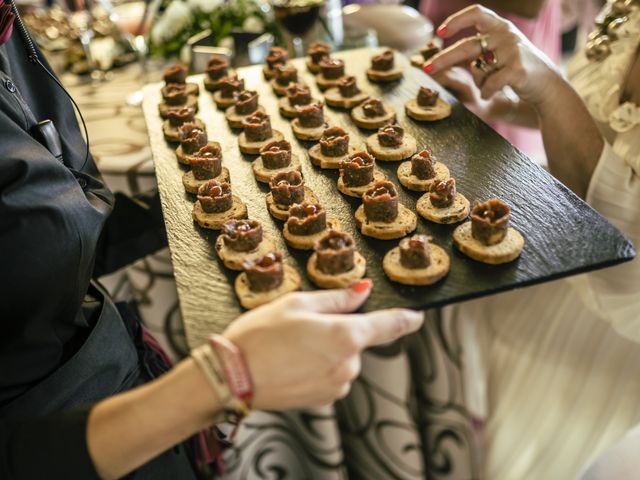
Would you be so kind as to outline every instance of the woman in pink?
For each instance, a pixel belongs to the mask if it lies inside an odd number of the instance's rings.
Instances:
[[[561,6],[562,0],[520,0],[508,2],[497,0],[479,1],[494,10],[500,15],[510,20],[540,49],[555,63],[559,63],[561,54]],[[545,163],[545,156],[540,133],[536,130],[516,126],[501,122],[495,122],[491,124],[496,130],[537,163]],[[436,25],[440,25],[448,16],[476,2],[465,0],[421,0],[420,5],[420,11]],[[445,46],[458,39],[468,35],[468,33],[447,40]],[[513,7],[504,7],[500,9],[500,4],[512,3]]]

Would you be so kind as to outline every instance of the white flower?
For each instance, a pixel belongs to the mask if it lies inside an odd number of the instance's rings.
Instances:
[[[218,46],[223,48],[227,48],[232,51],[233,51],[234,47],[234,41],[232,37],[230,36],[226,36],[219,41]]]
[[[259,33],[264,31],[264,25],[262,20],[258,17],[254,15],[250,15],[252,16],[247,17],[243,23],[242,29],[248,32],[252,32]]]
[[[192,20],[192,16],[191,11],[187,4],[179,0],[173,0],[169,5],[162,15],[155,23],[151,31],[151,39],[155,44],[160,44],[170,40],[177,36]]]
[[[191,10],[199,10],[206,13],[209,13],[223,4],[225,0],[186,0],[187,4]]]

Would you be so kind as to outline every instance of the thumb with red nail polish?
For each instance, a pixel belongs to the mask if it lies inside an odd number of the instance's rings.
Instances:
[[[434,72],[434,67],[433,63],[429,62],[428,62],[423,65],[422,69],[425,73],[430,74]]]
[[[358,281],[352,284],[351,287],[352,290],[357,293],[362,293],[366,291],[371,289],[373,285],[373,283],[371,279],[366,278]]]
[[[446,35],[448,30],[447,26],[443,24],[436,30],[436,35],[441,38],[444,38]]]

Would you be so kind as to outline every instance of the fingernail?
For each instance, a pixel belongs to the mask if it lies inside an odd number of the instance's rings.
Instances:
[[[438,37],[443,38],[446,34],[448,29],[446,25],[442,25],[437,29],[436,34]]]
[[[362,293],[372,288],[373,284],[373,280],[367,278],[358,281],[352,284],[351,287],[352,290],[357,293]]]
[[[429,63],[424,64],[422,68],[423,71],[428,74],[432,73],[434,66],[431,62],[427,62]]]

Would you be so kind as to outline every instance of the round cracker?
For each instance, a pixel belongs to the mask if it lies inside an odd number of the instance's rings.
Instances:
[[[404,267],[400,262],[400,247],[398,246],[390,250],[383,258],[383,269],[386,275],[392,280],[402,284],[416,286],[422,286],[434,284],[445,276],[449,272],[450,266],[450,260],[449,256],[444,249],[434,244],[430,243],[430,262],[429,267],[413,269]]]
[[[415,67],[422,68],[425,62],[424,57],[420,54],[415,54],[410,57],[410,61],[411,65]]]
[[[278,103],[279,107],[279,111],[281,115],[287,118],[295,118],[299,115],[295,107],[290,105],[288,97],[284,97],[279,99]],[[314,100],[312,98],[312,103]]]
[[[329,128],[326,116],[325,118],[325,122],[322,126],[310,128],[302,127],[299,122],[299,118],[295,118],[291,123],[291,125],[294,136],[300,140],[311,141],[316,141],[320,139],[325,129]]]
[[[181,139],[180,138],[180,126],[172,126],[168,119],[163,121],[162,128],[165,140],[172,143],[179,143]],[[206,126],[201,119],[196,118],[188,123],[194,123],[200,128],[206,131]]]
[[[219,109],[224,110],[236,104],[236,97],[228,98],[222,97],[221,93],[218,89],[213,95],[213,99]]]
[[[397,81],[403,77],[403,71],[401,67],[396,67],[391,70],[387,71],[381,71],[370,68],[366,71],[367,76],[370,81],[380,83]]]
[[[400,183],[411,191],[420,191],[424,192],[428,191],[433,183],[446,180],[450,178],[450,172],[447,166],[440,162],[435,162],[434,169],[436,174],[434,178],[423,180],[411,174],[411,161],[401,163],[397,170],[397,175]]]
[[[283,232],[283,236],[287,245],[300,250],[313,250],[315,242],[320,239],[326,234],[328,230],[340,230],[341,227],[339,221],[335,218],[331,217],[327,217],[326,224],[326,228],[320,232],[309,235],[298,235],[290,233],[288,226],[285,222]]]
[[[451,206],[440,208],[434,206],[431,202],[429,193],[425,193],[422,197],[419,198],[416,205],[416,209],[421,216],[426,219],[435,223],[444,224],[451,224],[460,222],[464,220],[468,217],[470,209],[470,202],[465,196],[456,191],[456,196]]]
[[[275,78],[274,78],[269,82],[275,94],[280,97],[285,96],[289,85],[281,86],[283,85],[278,84]],[[306,86],[306,83],[298,80],[297,84]]]
[[[206,74],[203,79],[203,83],[206,90],[213,92],[217,91],[220,87],[224,78],[224,77],[218,80],[211,80]],[[229,68],[227,71],[226,77],[232,77],[237,76],[235,70]]]
[[[270,252],[275,251],[277,247],[275,241],[269,237],[263,236],[262,240],[255,249],[249,251],[243,252],[236,251],[228,247],[224,242],[222,235],[219,235],[216,241],[215,246],[216,252],[226,267],[232,270],[240,271],[243,269],[242,264],[244,260],[255,260],[265,255]]]
[[[508,227],[506,236],[500,243],[489,246],[483,244],[477,240],[472,236],[471,223],[470,221],[456,227],[453,233],[453,243],[461,252],[473,259],[488,264],[501,264],[510,262],[518,258],[524,246],[525,241],[523,237],[515,228]]]
[[[261,148],[267,144],[274,141],[280,141],[284,139],[284,135],[279,131],[274,129],[272,132],[272,137],[262,141],[255,141],[253,142],[247,141],[246,137],[245,132],[240,133],[238,137],[238,144],[239,148],[242,153],[256,155],[254,154],[259,154]]]
[[[400,238],[415,230],[417,226],[417,218],[416,214],[400,203],[398,206],[398,215],[394,221],[389,223],[383,222],[371,222],[366,219],[363,204],[355,212],[355,217],[356,223],[362,234],[368,236],[382,240],[388,240]]]
[[[194,177],[193,171],[189,171],[184,173],[182,177],[182,182],[186,192],[193,194],[197,194],[199,187],[211,179],[199,180]],[[229,172],[227,168],[223,166],[221,172],[219,176],[212,178],[215,180],[221,182],[229,182],[230,178]]]
[[[329,274],[322,272],[316,267],[317,257],[317,253],[314,252],[309,259],[307,265],[307,272],[310,280],[318,287],[327,289],[338,288],[345,288],[364,277],[366,270],[366,260],[359,252],[354,251],[354,268],[346,272],[339,274]]]
[[[272,216],[280,220],[285,221],[289,218],[289,206],[285,206],[274,203],[273,196],[271,192],[266,195],[266,202],[268,209]],[[305,186],[304,189],[304,197],[301,203],[305,203],[312,204],[319,203],[317,198],[313,192],[309,187]]]
[[[176,149],[176,157],[179,163],[181,163],[185,165],[189,165],[187,158],[190,155],[183,152],[182,145],[179,145]],[[206,144],[216,146],[221,149],[221,147],[219,143],[214,141],[211,141]]]
[[[396,121],[396,112],[393,107],[383,102],[386,113],[384,116],[376,117],[367,117],[364,113],[362,105],[358,105],[351,110],[351,117],[354,123],[359,127],[363,129],[377,129],[383,126]]]
[[[291,161],[289,166],[277,169],[267,169],[263,163],[262,157],[259,157],[252,162],[252,168],[257,181],[265,183],[269,183],[272,177],[277,174],[282,172],[295,171],[293,170],[301,171],[301,164],[297,154],[291,154]]]
[[[371,188],[376,181],[381,181],[386,179],[386,175],[381,171],[377,169],[374,169],[374,180],[366,185],[351,187],[346,186],[343,180],[343,175],[340,175],[337,181],[337,186],[338,190],[344,194],[352,197],[361,198],[364,193],[370,188]]]
[[[321,72],[315,75],[315,77],[317,85],[320,90],[325,90],[334,87],[336,87],[339,81],[339,77],[338,79],[326,79]]]
[[[339,169],[343,160],[347,160],[349,156],[362,149],[355,146],[349,145],[347,154],[342,156],[332,157],[322,154],[320,144],[316,144],[307,151],[312,164],[323,169]]]
[[[442,98],[438,98],[436,105],[432,107],[422,107],[418,105],[416,98],[412,98],[405,103],[405,110],[407,115],[417,121],[437,121],[449,117],[451,114],[451,105]]]
[[[226,109],[225,113],[225,117],[227,120],[231,128],[242,128],[242,124],[243,120],[251,115],[257,111],[259,111],[266,114],[265,108],[258,104],[258,108],[253,112],[246,114],[240,115],[235,112],[235,104]]]
[[[198,110],[198,98],[193,95],[188,95],[185,104],[181,105],[167,105],[164,101],[159,104],[158,107],[161,118],[166,119],[168,118],[168,113],[169,109],[174,108],[187,107],[191,107],[195,108],[196,113]]]
[[[352,97],[346,97],[342,96],[338,87],[334,87],[324,91],[324,98],[327,105],[338,108],[352,109],[369,98],[369,95],[362,91],[354,96]]]
[[[199,201],[195,202],[192,215],[194,219],[201,227],[214,230],[220,230],[226,221],[232,219],[247,219],[247,208],[240,198],[234,195],[233,196],[233,204],[231,208],[225,212],[215,213],[207,213],[203,210]]]
[[[247,309],[252,309],[268,303],[286,294],[300,289],[301,281],[299,274],[294,268],[288,265],[284,265],[284,274],[283,283],[275,289],[265,292],[254,292],[250,289],[246,273],[244,272],[237,276],[235,283],[235,290],[241,305]]]
[[[399,161],[413,156],[417,150],[417,144],[414,137],[405,133],[401,145],[397,147],[387,147],[380,144],[377,132],[367,138],[366,143],[367,149],[377,160],[384,161]]]

